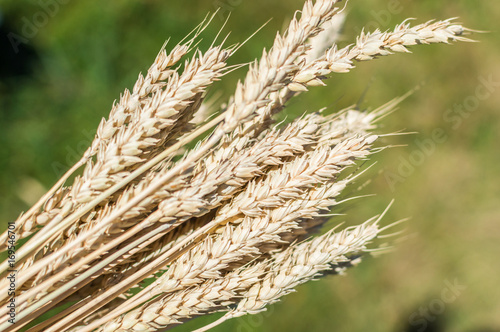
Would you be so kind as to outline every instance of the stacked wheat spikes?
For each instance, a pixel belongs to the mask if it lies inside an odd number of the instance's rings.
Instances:
[[[65,308],[28,331],[154,331],[168,328],[197,316],[225,310],[225,316],[201,330],[205,330],[230,318],[260,312],[298,285],[328,272],[339,273],[358,262],[361,255],[381,232],[379,215],[361,225],[309,238],[328,218],[329,211],[339,203],[339,195],[355,179],[356,162],[383,148],[375,148],[375,123],[399,102],[395,100],[371,112],[362,112],[352,108],[327,116],[320,112],[307,114],[286,124],[274,125],[273,118],[293,97],[323,83],[332,74],[349,72],[356,63],[399,52],[408,53],[407,46],[469,40],[463,36],[468,30],[450,20],[411,26],[406,21],[390,32],[364,32],[349,46],[340,49],[335,44],[344,5],[338,0],[308,0],[291,21],[285,32],[277,35],[271,48],[250,65],[245,79],[237,84],[233,95],[224,105],[220,114],[208,121],[212,108],[204,99],[210,86],[239,65],[228,66],[227,62],[238,47],[215,43],[205,51],[195,48],[207,20],[168,53],[164,46],[145,76],[140,75],[131,92],[127,89],[113,106],[108,118],[99,124],[94,141],[78,163],[34,206],[15,221],[16,241],[33,235],[16,253],[16,323],[9,322],[7,292],[1,292],[0,331],[18,331],[46,312],[64,304]],[[81,167],[83,171],[68,188],[62,184]],[[10,266],[4,261],[0,270],[5,277]],[[3,276],[0,289],[8,289],[8,280]],[[4,250],[9,236],[6,232],[1,240]],[[186,145],[197,140],[195,147],[186,151]]]

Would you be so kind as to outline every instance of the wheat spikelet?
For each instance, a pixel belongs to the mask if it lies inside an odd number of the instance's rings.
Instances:
[[[346,17],[346,13],[340,11],[337,15],[333,16],[330,20],[325,22],[322,27],[324,30],[317,35],[309,40],[310,49],[307,53],[306,58],[306,63],[310,63],[319,58],[324,54],[326,50],[330,48],[338,42],[341,38],[341,32],[343,28]]]

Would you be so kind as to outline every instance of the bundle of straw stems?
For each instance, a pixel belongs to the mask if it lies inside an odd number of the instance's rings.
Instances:
[[[309,113],[287,123],[275,123],[274,119],[292,97],[324,84],[326,78],[351,71],[357,63],[396,53],[409,53],[409,46],[470,40],[463,36],[471,31],[450,20],[434,21],[412,26],[406,20],[392,31],[362,32],[352,44],[341,48],[337,44],[344,17],[342,0],[307,0],[301,10],[296,13],[283,34],[278,33],[271,48],[263,51],[261,58],[250,63],[246,77],[237,83],[233,94],[218,113],[212,102],[205,100],[212,84],[243,65],[229,65],[230,58],[242,45],[225,46],[225,38],[202,51],[197,45],[201,35],[210,21],[210,16],[168,52],[165,44],[145,75],[140,75],[131,91],[126,90],[113,106],[107,119],[100,121],[93,143],[76,164],[29,210],[14,221],[15,231],[2,234],[1,249],[11,252],[16,244],[11,241],[13,232],[16,241],[32,236],[16,252],[15,267],[8,260],[1,264],[1,289],[9,288],[8,273],[16,269],[15,314],[11,315],[7,306],[13,299],[5,292],[1,293],[0,331],[153,331],[166,329],[200,315],[226,311],[223,317],[200,330],[206,330],[232,317],[258,313],[300,284],[323,275],[340,273],[360,262],[363,253],[375,249],[371,244],[385,229],[379,225],[382,214],[358,226],[332,230],[311,238],[346,198],[344,191],[359,175],[358,164],[385,147],[377,145],[377,121],[392,111],[404,97],[395,99],[370,112],[351,107],[328,115],[326,110]],[[36,324],[32,322],[48,311],[51,317]],[[82,168],[70,187],[62,185]]]

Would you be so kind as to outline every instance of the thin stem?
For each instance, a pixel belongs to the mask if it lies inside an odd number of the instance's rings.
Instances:
[[[231,312],[226,313],[226,314],[215,321],[200,328],[198,329],[192,331],[194,332],[204,332],[209,330],[219,325],[232,318]]]
[[[43,332],[47,327],[51,325],[61,317],[65,316],[73,311],[75,306],[78,307],[82,306],[90,300],[89,296],[70,307],[42,322],[32,327],[25,332]]]

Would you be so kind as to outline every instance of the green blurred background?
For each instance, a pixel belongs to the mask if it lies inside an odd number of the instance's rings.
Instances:
[[[384,151],[373,158],[378,162],[363,178],[372,180],[358,194],[377,194],[348,204],[347,216],[336,220],[358,223],[382,211],[393,197],[397,200],[384,221],[389,222],[410,216],[405,234],[397,238],[392,252],[375,258],[370,258],[344,276],[331,277],[299,287],[298,291],[259,315],[237,319],[216,327],[215,331],[500,331],[499,243],[500,227],[499,183],[500,148],[499,86],[492,83],[489,90],[480,87],[484,81],[500,82],[500,42],[497,31],[500,20],[500,2],[471,0],[438,1],[432,0],[350,1],[342,44],[351,43],[363,26],[390,28],[408,17],[418,18],[419,23],[435,18],[459,17],[468,27],[491,32],[473,36],[481,42],[413,47],[414,54],[394,56],[360,64],[351,74],[337,75],[328,81],[328,87],[314,89],[293,101],[285,114],[294,115],[328,106],[336,109],[358,102],[366,90],[361,107],[375,107],[416,87],[421,88],[402,104],[399,111],[384,120],[380,132],[389,133],[403,129],[418,134],[383,138],[385,144],[406,145]],[[107,116],[112,103],[126,87],[131,88],[139,72],[146,70],[164,41],[171,36],[173,44],[181,39],[211,11],[220,6],[222,10],[204,34],[201,47],[208,45],[230,10],[231,16],[225,31],[232,31],[229,43],[242,41],[269,19],[274,18],[231,59],[232,64],[247,62],[260,55],[262,48],[271,46],[274,35],[302,4],[302,0],[138,1],[60,1],[57,7],[44,5],[55,1],[0,1],[1,25],[0,68],[0,217],[2,230],[56,181],[87,147],[101,118]],[[213,89],[229,97],[237,79],[243,77],[245,70],[241,69],[229,75]],[[217,318],[205,317],[188,323],[174,331],[187,331]],[[28,37],[18,44],[17,54],[6,36],[11,32]],[[40,14],[47,11],[53,15],[45,22]],[[25,27],[36,19],[40,28]],[[442,139],[432,136],[437,131]]]

